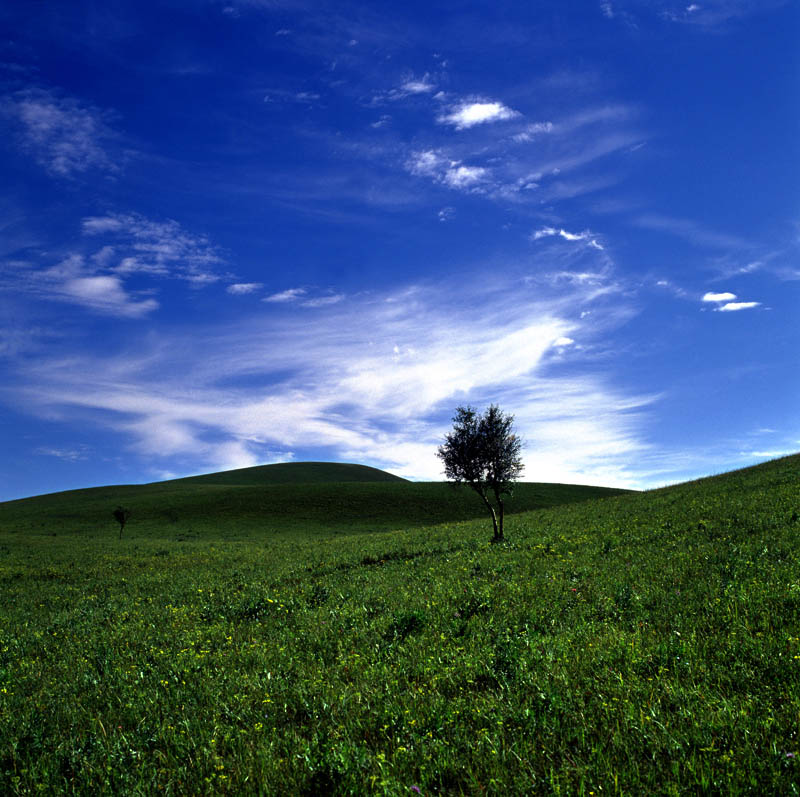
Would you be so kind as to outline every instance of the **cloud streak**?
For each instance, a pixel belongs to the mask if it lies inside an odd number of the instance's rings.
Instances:
[[[599,243],[594,235],[589,231],[584,231],[580,233],[572,233],[567,231],[562,228],[544,227],[534,232],[532,236],[532,240],[536,241],[544,238],[556,236],[570,242],[584,242],[591,247],[602,251],[604,247]]]
[[[225,262],[205,236],[189,233],[176,221],[170,219],[165,221],[154,221],[139,214],[115,214],[83,218],[82,227],[84,235],[92,237],[105,237],[128,249],[128,255],[119,261],[114,270],[121,274],[144,273],[184,280],[195,285],[202,285],[219,281],[220,275],[214,270]]]
[[[762,303],[755,301],[733,301],[737,299],[737,295],[730,292],[706,292],[701,299],[704,302],[718,305],[713,309],[718,312],[735,312],[759,307]]]
[[[131,290],[127,283],[131,277],[148,278],[182,280],[197,288],[219,281],[223,277],[215,270],[225,262],[205,236],[190,234],[175,221],[155,222],[137,214],[111,214],[84,218],[81,227],[83,235],[81,240],[70,247],[73,251],[54,265],[37,268],[33,263],[23,262],[5,270],[0,286],[28,295],[75,304],[98,314],[134,319],[146,316],[158,309],[159,303],[152,295],[156,289],[151,286]],[[238,283],[228,287],[231,294],[251,292],[261,285],[254,283]]]
[[[548,363],[563,360],[579,333],[582,339],[596,334],[577,311],[592,303],[593,289],[575,283],[543,300],[541,287],[518,282],[475,294],[428,286],[346,300],[320,307],[313,320],[280,314],[248,320],[235,329],[191,331],[191,343],[174,336],[135,356],[106,358],[97,355],[43,360],[26,371],[22,394],[29,406],[51,416],[91,418],[128,437],[130,446],[154,465],[187,471],[251,464],[308,449],[327,452],[330,459],[367,462],[415,478],[442,478],[434,452],[456,403],[497,401],[518,416],[521,431],[531,442],[528,479],[548,470],[548,480],[592,480],[598,483],[635,484],[636,476],[627,466],[632,454],[646,447],[640,436],[641,414],[653,397],[626,395],[599,375],[553,376]],[[192,373],[192,390],[187,391],[179,374]],[[241,387],[256,380],[259,389]]]
[[[30,153],[43,168],[57,177],[70,177],[93,170],[115,173],[120,170],[121,154],[112,152],[117,148],[117,137],[109,123],[110,114],[96,108],[42,89],[29,89],[6,99],[1,108],[16,122],[19,142],[24,150]]]
[[[750,301],[748,302],[729,302],[724,304],[718,308],[718,312],[734,312],[758,307],[762,303],[754,301]]]

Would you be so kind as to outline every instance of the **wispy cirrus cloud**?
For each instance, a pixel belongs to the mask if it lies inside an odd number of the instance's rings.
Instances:
[[[435,181],[452,189],[471,191],[488,180],[491,174],[488,168],[480,166],[468,166],[457,160],[447,158],[440,151],[432,150],[424,150],[412,153],[411,157],[406,161],[406,168],[412,175],[432,178]]]
[[[301,306],[309,308],[316,308],[325,307],[339,303],[344,300],[345,295],[340,293],[333,293],[331,294],[323,295],[307,299],[307,300],[300,302]]]
[[[226,291],[233,295],[245,295],[253,293],[257,291],[263,287],[263,283],[250,282],[252,283],[234,283],[227,286]]]
[[[535,241],[545,238],[556,236],[571,242],[585,242],[588,246],[602,251],[604,248],[598,241],[595,235],[588,230],[578,233],[569,232],[561,228],[556,228],[547,226],[540,229],[534,232],[530,238]]]
[[[133,300],[118,277],[103,275],[78,276],[62,283],[59,289],[62,296],[103,314],[124,316],[132,318],[139,318],[158,308],[158,302],[152,298],[139,301]]]
[[[661,12],[662,17],[670,21],[705,28],[716,28],[727,23],[745,19],[758,13],[764,13],[786,4],[790,0],[700,0],[700,2],[675,2],[675,0],[668,0]]]
[[[637,226],[647,229],[664,232],[684,239],[695,244],[711,248],[745,248],[748,243],[736,234],[723,233],[708,229],[702,224],[690,219],[678,218],[655,213],[647,213],[639,216],[633,221]]]
[[[321,308],[330,306],[339,303],[345,299],[345,295],[341,293],[330,292],[319,293],[313,296],[310,289],[305,287],[298,287],[289,289],[266,296],[262,301],[271,304],[294,304],[301,307],[308,308]]]
[[[541,135],[549,133],[554,130],[554,126],[552,122],[539,122],[526,125],[523,130],[513,135],[512,138],[515,142],[520,143],[532,141]]]
[[[84,445],[71,448],[59,448],[46,446],[37,448],[34,453],[38,455],[53,457],[70,462],[75,462],[87,460],[90,456],[91,450],[89,446]]]
[[[497,202],[515,204],[569,199],[611,186],[618,180],[613,170],[597,171],[596,162],[617,155],[630,154],[632,148],[642,141],[642,134],[633,127],[637,114],[634,108],[618,103],[606,103],[572,111],[550,121],[524,124],[514,123],[517,111],[510,118],[511,132],[498,135],[479,120],[490,121],[494,118],[494,110],[474,108],[473,127],[482,125],[483,129],[475,133],[477,139],[427,134],[431,145],[416,148],[407,154],[403,163],[406,171],[416,177],[425,177],[442,186],[484,196]],[[457,127],[471,117],[466,117],[460,122],[451,108],[451,122]],[[503,111],[496,118],[508,118]]]
[[[717,32],[757,14],[770,12],[787,4],[791,0],[700,0],[693,2],[686,0],[614,0],[613,4],[608,0],[603,0],[600,4],[601,12],[609,19],[618,18],[627,25],[636,27],[637,23],[655,18],[674,23],[689,25],[712,32]]]
[[[268,103],[294,103],[302,105],[312,105],[316,103],[322,98],[319,91],[303,90],[271,89],[263,96],[263,102]]]
[[[189,233],[175,220],[154,221],[139,214],[129,213],[84,218],[82,224],[83,235],[94,237],[103,237],[113,242],[116,249],[126,253],[112,270],[121,274],[143,273],[184,280],[194,285],[203,285],[218,281],[222,276],[215,270],[225,262],[218,250],[212,245],[206,236]]]
[[[544,299],[542,288],[517,281],[513,291],[508,284],[455,291],[451,287],[416,286],[400,291],[351,299],[344,310],[331,303],[311,318],[279,314],[243,321],[235,328],[191,330],[192,346],[173,337],[134,357],[91,355],[44,359],[26,365],[18,391],[31,409],[63,417],[89,417],[127,437],[130,446],[160,468],[188,471],[248,464],[314,447],[333,459],[368,462],[417,478],[442,478],[434,452],[456,403],[496,401],[517,414],[520,430],[531,443],[528,479],[547,471],[549,480],[592,480],[599,483],[636,484],[636,476],[629,466],[633,453],[647,448],[641,433],[642,415],[654,397],[628,395],[597,374],[554,376],[547,367],[552,358],[566,368],[564,357],[577,339],[597,334],[577,310],[592,302],[591,291],[575,284]],[[178,374],[193,373],[193,387],[189,393]],[[259,376],[257,390],[243,387]]]
[[[423,77],[419,79],[411,78],[407,80],[400,86],[400,90],[407,94],[426,94],[431,93],[436,90],[436,85],[431,79],[427,72]]]
[[[111,114],[92,106],[81,103],[75,99],[42,89],[29,89],[5,98],[0,108],[15,123],[19,145],[27,152],[47,171],[59,177],[70,177],[93,170],[115,173],[120,170],[124,157],[119,146],[119,135],[111,128]]]
[[[4,270],[1,283],[8,289],[39,297],[76,304],[99,314],[141,319],[160,307],[155,295],[157,282],[164,279],[182,280],[196,288],[216,282],[223,277],[216,269],[225,263],[218,251],[205,236],[191,234],[175,221],[153,221],[138,214],[110,214],[83,218],[81,226],[82,237],[66,249],[72,251],[52,266],[23,262]],[[136,291],[129,287],[129,279],[134,276],[139,278]],[[141,286],[148,277],[153,279],[150,285]]]
[[[27,268],[14,270],[5,280],[6,286],[34,296],[71,303],[100,314],[126,318],[140,318],[149,314],[158,308],[159,304],[154,298],[148,298],[140,292],[132,292],[126,289],[120,276],[97,273],[97,267],[80,254],[72,254],[53,266],[42,269]]]
[[[380,106],[390,102],[397,102],[412,97],[422,97],[433,94],[437,86],[427,71],[422,77],[408,76],[398,85],[390,89],[378,91],[373,93],[368,103],[369,106]]]
[[[264,302],[273,303],[286,303],[296,301],[305,295],[308,291],[304,288],[292,288],[269,295],[263,299]]]

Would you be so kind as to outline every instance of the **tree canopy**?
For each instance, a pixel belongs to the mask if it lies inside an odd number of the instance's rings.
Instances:
[[[437,449],[437,456],[443,461],[446,478],[458,484],[466,484],[480,496],[491,515],[494,533],[493,542],[503,541],[504,502],[503,496],[512,494],[513,486],[524,469],[521,457],[522,440],[513,432],[514,416],[504,413],[495,405],[490,405],[482,415],[473,408],[460,406],[455,411],[452,431],[447,434],[444,443]]]

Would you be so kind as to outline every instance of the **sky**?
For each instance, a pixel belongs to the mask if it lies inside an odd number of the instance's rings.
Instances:
[[[143,482],[274,462],[316,460],[364,463],[413,479],[443,479],[436,453],[457,406],[499,404],[524,440],[525,480],[649,488],[737,468],[800,450],[799,290],[800,286],[800,3],[789,0],[566,0],[420,3],[287,0],[74,0],[69,3],[5,3],[0,11],[0,500],[94,485]]]

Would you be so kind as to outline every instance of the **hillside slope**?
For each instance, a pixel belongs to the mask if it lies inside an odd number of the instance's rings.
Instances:
[[[343,533],[397,529],[484,517],[485,509],[477,496],[467,488],[456,488],[449,484],[410,482],[366,466],[325,463],[286,463],[141,485],[108,486],[50,494],[0,504],[0,530],[47,534],[113,534],[115,527],[111,512],[119,504],[133,511],[125,533],[134,537],[208,538],[243,539],[279,535]],[[521,483],[507,504],[507,513],[513,514],[538,508],[617,494],[618,490],[591,486]]]
[[[76,534],[0,531],[0,793],[250,793],[256,784],[267,794],[663,794],[797,794],[800,786],[800,457],[794,456],[737,472],[644,493],[624,494],[518,513],[507,518],[508,545],[490,545],[487,519],[336,536],[331,525],[267,537],[255,526],[249,537],[230,537],[224,529],[181,541],[162,523],[148,535]],[[353,485],[380,491],[388,485]]]

